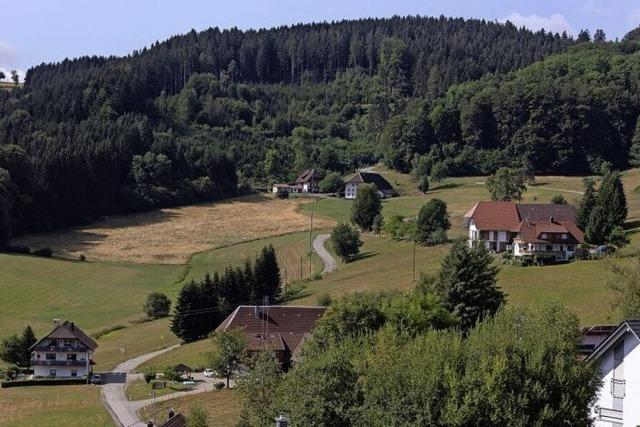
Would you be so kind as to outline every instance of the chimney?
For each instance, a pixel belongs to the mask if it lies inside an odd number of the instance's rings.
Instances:
[[[61,324],[61,320],[59,319],[53,319],[53,324],[54,328],[57,327],[59,327]]]
[[[549,218],[549,222],[552,223],[554,222],[554,220],[553,216],[550,216]]]
[[[288,427],[288,420],[286,416],[282,414],[275,419],[276,423],[276,427]]]
[[[71,322],[70,324],[70,328],[73,332],[75,330],[75,326],[74,322]]]
[[[170,408],[168,414],[168,418],[170,419],[174,417],[175,415],[174,409]]]

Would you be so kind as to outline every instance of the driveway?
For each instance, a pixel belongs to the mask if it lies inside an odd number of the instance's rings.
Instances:
[[[324,265],[323,274],[330,273],[337,269],[337,263],[335,259],[327,250],[324,245],[326,241],[330,238],[330,234],[322,234],[315,237],[313,243],[313,247],[314,251],[318,254],[323,261]]]

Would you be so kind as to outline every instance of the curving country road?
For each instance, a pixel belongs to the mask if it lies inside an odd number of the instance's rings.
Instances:
[[[313,247],[314,251],[318,254],[323,261],[324,265],[323,274],[327,273],[331,273],[337,269],[337,262],[324,246],[324,243],[330,238],[330,234],[323,234],[316,236],[313,242]]]

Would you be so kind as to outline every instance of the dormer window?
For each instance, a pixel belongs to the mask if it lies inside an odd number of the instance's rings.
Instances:
[[[565,233],[564,233],[561,235],[561,239],[566,240],[568,237],[569,236]]]
[[[548,234],[546,233],[542,233],[541,236],[542,239],[546,239],[548,238]]]
[[[58,346],[58,341],[53,339],[51,340],[50,340],[49,344],[51,347],[55,347]]]
[[[71,347],[73,344],[73,340],[69,339],[65,339],[64,342],[64,346],[67,347]]]

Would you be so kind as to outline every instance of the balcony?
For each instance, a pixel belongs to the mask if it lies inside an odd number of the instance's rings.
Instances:
[[[86,360],[33,360],[33,358],[31,362],[33,366],[84,366],[87,364]]]
[[[622,379],[615,379],[615,378],[611,380],[611,393],[613,397],[618,398],[624,398],[626,393],[626,381]]]
[[[52,346],[40,345],[34,349],[34,351],[47,352],[85,352],[88,350],[86,346],[81,345],[63,346]]]
[[[623,411],[614,409],[598,407],[596,407],[596,411],[600,420],[610,420],[623,421]]]

